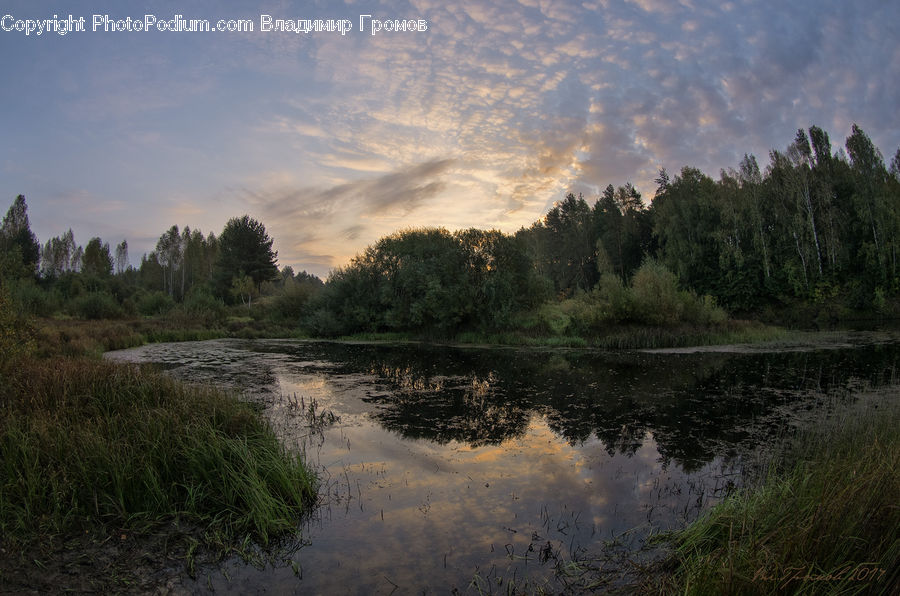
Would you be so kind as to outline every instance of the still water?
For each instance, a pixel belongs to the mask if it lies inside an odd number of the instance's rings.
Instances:
[[[511,588],[579,591],[628,580],[629,561],[645,561],[659,553],[646,546],[648,536],[684,525],[733,489],[756,453],[785,431],[851,404],[862,391],[894,384],[900,344],[883,338],[880,342],[768,352],[741,350],[714,352],[616,352],[261,340],[224,340],[151,345],[107,354],[111,359],[156,363],[177,379],[235,388],[260,405],[287,448],[303,453],[321,477],[319,506],[299,525],[297,535],[260,565],[233,560],[178,580],[182,588],[199,592],[345,594],[504,593]]]

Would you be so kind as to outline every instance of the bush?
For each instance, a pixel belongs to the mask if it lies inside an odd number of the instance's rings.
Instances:
[[[122,315],[122,310],[117,302],[111,295],[100,292],[90,292],[92,293],[83,294],[72,300],[69,307],[70,313],[81,318],[95,320],[100,319],[117,318]]]
[[[0,285],[0,366],[21,355],[28,353],[34,346],[33,337],[34,331],[29,321],[11,298],[7,289]]]
[[[541,330],[552,335],[562,335],[566,334],[572,322],[571,316],[564,311],[561,303],[548,302],[540,306],[537,311],[538,325]]]
[[[173,308],[175,304],[172,298],[166,293],[159,291],[154,291],[141,295],[137,301],[137,309],[139,313],[145,316],[154,316],[168,313]]]
[[[323,306],[314,310],[305,318],[304,325],[309,331],[318,336],[327,337],[334,337],[342,334],[348,332],[348,327],[339,320],[332,311]]]
[[[11,290],[12,298],[18,307],[23,311],[33,315],[46,317],[51,316],[60,308],[60,302],[58,294],[52,291],[48,291],[43,289],[30,280],[17,283]]]
[[[637,308],[637,315],[642,322],[657,325],[664,325],[673,324],[681,321],[684,310],[685,299],[678,287],[677,277],[663,265],[654,259],[648,259],[636,272],[632,281],[632,291]]]
[[[272,301],[271,312],[274,318],[287,321],[298,322],[305,313],[310,300],[319,288],[311,284],[301,283],[293,283],[285,286],[283,293],[274,297]]]
[[[596,291],[597,297],[605,303],[611,320],[618,323],[630,321],[634,318],[636,309],[634,294],[630,288],[626,287],[617,275],[610,273],[604,273],[600,280]]]
[[[183,313],[193,321],[199,321],[205,324],[210,324],[222,321],[225,318],[226,308],[223,301],[215,297],[207,291],[196,289],[192,289],[185,298],[180,308]]]
[[[709,295],[705,295],[698,297],[691,293],[684,293],[685,299],[683,307],[684,316],[684,320],[699,325],[707,326],[714,325],[720,325],[728,319],[728,315],[722,308],[718,306],[715,297]]]

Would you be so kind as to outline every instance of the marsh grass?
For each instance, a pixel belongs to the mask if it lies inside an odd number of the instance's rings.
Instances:
[[[244,321],[207,329],[201,323],[169,317],[85,321],[65,318],[28,320],[0,293],[0,439],[0,591],[156,591],[170,569],[185,566],[191,574],[202,561],[212,562],[231,553],[254,561],[296,533],[302,513],[314,503],[317,479],[297,454],[286,450],[256,407],[222,390],[185,385],[146,368],[100,361],[101,353],[150,342],[208,339],[244,333],[266,333],[259,321]]]
[[[224,543],[247,535],[264,544],[273,536],[294,528],[303,509],[314,499],[314,476],[297,457],[286,452],[267,425],[250,405],[216,389],[187,386],[143,368],[84,359],[21,360],[13,370],[4,369],[0,420],[0,533],[25,540],[38,534],[73,531],[97,522],[128,528],[171,519],[206,528],[207,541]]]
[[[602,330],[581,334],[548,334],[533,330],[529,331],[522,330],[490,333],[474,332],[462,332],[454,339],[460,343],[475,344],[573,348],[594,347],[608,349],[644,349],[777,341],[788,337],[788,332],[783,329],[745,321],[731,320],[708,326],[685,324],[672,327],[649,325],[610,325]]]
[[[35,355],[42,357],[65,356],[69,357],[86,356],[99,357],[103,352],[138,346],[146,343],[192,341],[234,337],[245,339],[262,338],[297,338],[302,336],[298,330],[277,325],[267,321],[254,320],[249,318],[228,320],[221,324],[206,326],[203,321],[193,321],[180,316],[168,317],[94,320],[48,318],[35,321]]]
[[[900,508],[896,497],[900,494],[900,440],[900,406],[894,393],[881,400],[862,400],[839,418],[827,418],[790,439],[787,448],[774,455],[760,481],[732,495],[678,535],[673,562],[677,570],[663,582],[661,590],[668,593],[707,594],[891,594],[900,583]]]

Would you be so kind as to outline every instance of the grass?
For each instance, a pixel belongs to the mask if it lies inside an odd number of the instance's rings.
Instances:
[[[790,333],[782,329],[745,321],[728,321],[713,326],[705,327],[685,324],[669,327],[646,325],[610,325],[604,331],[593,334],[553,334],[534,331],[478,332],[464,332],[457,335],[455,341],[468,344],[479,344],[552,347],[596,347],[608,349],[636,349],[761,342],[785,339]]]
[[[677,536],[674,558],[675,572],[664,580],[662,590],[667,593],[702,594],[891,594],[900,583],[900,507],[896,498],[900,493],[900,405],[893,394],[879,404],[853,409],[844,418],[826,420],[796,437],[784,453],[774,459],[760,481],[729,497]]]
[[[787,336],[788,332],[782,329],[753,322],[737,320],[731,320],[706,327],[687,324],[671,327],[637,326],[626,326],[613,329],[608,333],[593,338],[592,344],[598,347],[617,349],[632,349],[682,347],[702,345],[718,345],[740,343],[750,343],[779,340]]]
[[[707,326],[688,324],[665,326],[630,324],[608,325],[604,330],[593,333],[556,333],[539,329],[513,329],[505,331],[464,331],[448,336],[434,336],[422,333],[396,332],[372,332],[341,336],[337,341],[372,341],[391,342],[420,341],[452,344],[576,348],[591,347],[609,349],[644,349],[782,341],[793,338],[791,331],[750,321],[730,320]]]
[[[314,498],[314,476],[296,456],[287,453],[252,406],[216,389],[188,386],[145,369],[85,359],[27,359],[4,373],[0,414],[0,533],[26,539],[42,532],[61,533],[98,522],[123,527],[139,527],[149,521],[176,518],[201,527],[223,544],[249,534],[264,543],[277,534],[293,529],[301,512]]]
[[[96,357],[107,351],[139,346],[145,343],[191,341],[235,337],[244,339],[302,337],[298,330],[276,325],[270,322],[234,318],[226,321],[221,325],[206,326],[200,322],[192,322],[178,318],[156,317],[148,318],[88,320],[47,318],[37,320],[35,324],[36,355],[41,357],[60,356],[72,357],[85,355]]]
[[[155,339],[202,339],[222,336],[219,331],[196,328],[179,329],[159,320],[105,321],[42,320],[25,332],[24,327],[4,325],[16,318],[9,302],[0,301],[0,327],[13,330],[2,336],[0,359],[0,586],[25,590],[71,587],[79,591],[135,589],[145,576],[173,564],[172,555],[192,567],[195,555],[244,553],[296,531],[301,514],[315,502],[316,478],[298,455],[287,451],[255,407],[232,394],[215,388],[186,385],[147,368],[101,361],[98,355],[107,350],[137,345]],[[106,561],[102,568],[92,568],[93,560]]]

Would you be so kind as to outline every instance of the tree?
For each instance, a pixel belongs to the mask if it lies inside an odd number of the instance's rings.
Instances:
[[[658,239],[661,255],[665,263],[683,283],[702,293],[716,294],[719,268],[719,243],[715,234],[721,227],[721,213],[717,202],[718,190],[714,181],[698,169],[685,166],[664,191],[655,196],[652,205],[655,233]]]
[[[0,230],[0,248],[3,252],[3,262],[0,266],[3,274],[16,277],[25,276],[33,276],[37,273],[41,250],[40,245],[30,228],[25,197],[20,194],[16,198],[4,218]]]
[[[160,263],[156,252],[152,252],[148,255],[142,256],[140,266],[138,272],[138,278],[142,287],[147,290],[165,292],[166,284],[165,285],[166,277],[165,271]]]
[[[251,308],[253,295],[258,294],[258,288],[254,283],[252,279],[241,271],[233,277],[230,292],[232,296],[239,297],[242,303],[247,305],[249,311]]]
[[[128,249],[127,240],[123,240],[116,248],[115,261],[115,271],[118,276],[122,274],[129,268]]]
[[[519,238],[508,236],[496,230],[487,231],[470,229],[456,232],[454,236],[462,249],[466,262],[464,274],[458,277],[467,280],[465,288],[469,293],[470,310],[473,321],[482,327],[500,328],[508,323],[514,313],[540,302],[545,298],[536,274]]]
[[[612,185],[608,185],[594,206],[595,233],[594,242],[597,252],[597,270],[602,273],[607,268],[615,272],[625,282],[640,265],[645,254],[651,231],[640,194],[631,183],[627,183],[614,190]],[[668,187],[668,176],[663,169],[660,173],[660,180],[665,176],[665,184],[659,181],[659,190]]]
[[[900,149],[899,147],[891,162],[890,173],[896,181],[900,182]]]
[[[229,297],[233,279],[241,273],[251,278],[258,291],[262,282],[276,279],[279,274],[276,264],[277,252],[272,250],[273,241],[268,235],[263,224],[245,215],[239,218],[233,218],[228,221],[218,239],[218,254],[214,274],[214,282],[218,295],[224,298]]]
[[[595,258],[596,242],[594,236],[592,210],[581,195],[577,197],[572,193],[568,193],[562,201],[556,203],[543,219],[535,223],[528,229],[520,230],[517,236],[529,250],[530,256],[538,273],[552,282],[554,291],[560,294],[569,294],[578,289],[586,290],[591,288],[598,278]]]
[[[82,272],[87,275],[103,278],[107,276],[112,272],[113,266],[113,260],[110,253],[110,248],[108,243],[103,243],[99,237],[93,237],[85,247],[82,258]]]
[[[163,268],[164,274],[164,286],[169,295],[174,298],[175,286],[175,271],[181,264],[183,254],[182,239],[177,225],[173,225],[168,231],[161,235],[156,246],[157,259],[159,263]]]
[[[41,257],[41,273],[43,277],[50,279],[58,278],[65,273],[75,271],[80,264],[74,262],[75,254],[77,246],[74,240],[74,235],[71,228],[60,237],[55,237],[47,241],[42,250]]]
[[[865,223],[867,237],[871,231],[871,244],[867,253],[874,253],[874,260],[870,257],[866,259],[870,264],[877,263],[876,273],[883,278],[889,262],[892,272],[896,272],[896,254],[893,216],[889,199],[885,194],[885,185],[888,175],[881,152],[855,123],[852,127],[852,133],[845,143],[851,161],[855,190],[853,199],[860,221]]]

